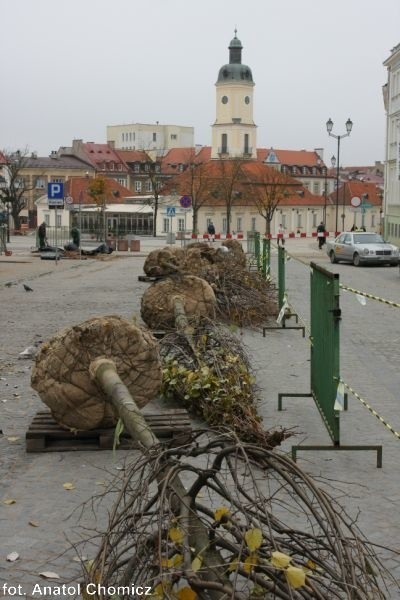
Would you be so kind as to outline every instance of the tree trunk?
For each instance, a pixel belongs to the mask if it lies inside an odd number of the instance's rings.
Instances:
[[[145,449],[145,453],[160,443],[149,427],[132,397],[116,371],[115,363],[111,359],[98,358],[90,363],[89,371],[92,378],[101,388],[110,402],[114,406],[126,429],[132,438],[140,442]],[[187,496],[187,492],[180,478],[176,475],[169,483],[169,487],[173,496],[172,501],[173,509],[178,513],[187,515],[187,534],[190,546],[194,547],[197,553],[203,556],[207,571],[204,575],[208,581],[214,582],[217,587],[217,590],[209,590],[209,594],[212,600],[219,600],[226,595],[227,586],[231,592],[231,586],[228,578],[219,566],[225,564],[218,551],[210,547],[209,533],[193,508],[192,499]],[[169,474],[169,466],[165,464],[165,468],[160,470],[157,479],[160,486],[164,486],[166,478]]]

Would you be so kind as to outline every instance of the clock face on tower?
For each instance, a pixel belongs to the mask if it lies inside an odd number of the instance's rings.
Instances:
[[[228,98],[227,96],[223,96],[221,100],[223,104],[227,104],[228,102]]]
[[[245,99],[244,98],[246,104],[249,104],[250,102],[250,97],[248,96],[246,96]]]

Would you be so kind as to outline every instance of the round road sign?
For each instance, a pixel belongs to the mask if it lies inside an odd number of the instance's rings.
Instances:
[[[351,198],[350,202],[352,206],[356,207],[360,206],[361,202],[361,199],[358,197],[356,196]]]
[[[181,207],[186,208],[187,208],[191,207],[192,201],[191,197],[185,195],[180,198],[180,203]]]

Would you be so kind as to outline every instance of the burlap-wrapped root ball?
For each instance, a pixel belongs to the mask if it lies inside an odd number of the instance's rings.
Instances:
[[[97,357],[111,358],[116,363],[116,369],[123,382],[127,387],[138,406],[142,407],[157,395],[161,384],[162,375],[157,342],[150,332],[118,316],[113,315],[93,318],[60,332],[41,346],[32,372],[31,385],[39,394],[41,399],[50,409],[55,420],[64,427],[82,430],[114,426],[118,419],[103,393],[91,379],[89,375],[89,364]]]
[[[183,299],[185,313],[188,318],[195,316],[199,317],[203,316],[213,318],[215,317],[216,299],[212,287],[204,280],[195,276],[189,275],[185,275],[159,281],[151,285],[142,296],[141,307],[141,315],[144,322],[151,328],[155,329],[161,327],[174,328],[175,324],[175,311],[174,300],[177,295]]]
[[[222,246],[228,248],[229,252],[233,254],[234,260],[239,266],[244,267],[246,266],[246,256],[243,249],[242,245],[238,240],[229,239],[222,242]]]
[[[143,269],[147,276],[155,277],[172,274],[177,271],[177,268],[183,260],[184,252],[183,248],[174,247],[176,248],[167,248],[157,249],[149,253],[145,261]]]

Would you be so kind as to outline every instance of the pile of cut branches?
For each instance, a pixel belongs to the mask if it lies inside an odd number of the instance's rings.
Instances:
[[[186,335],[178,331],[170,333],[160,340],[160,354],[163,366],[163,378],[162,389],[164,396],[177,400],[191,412],[201,417],[209,425],[215,428],[223,426],[232,429],[241,440],[269,447],[279,445],[289,434],[285,430],[265,431],[261,425],[262,420],[257,411],[256,387],[248,357],[238,337],[224,327],[216,324],[209,320],[203,319],[192,327],[190,344]]]
[[[187,446],[162,450],[159,446],[125,467],[123,478],[112,484],[109,494],[117,496],[106,532],[93,531],[93,539],[101,538],[101,544],[95,558],[85,570],[85,582],[95,589],[99,584],[126,600],[134,597],[138,586],[149,586],[155,599],[192,600],[196,598],[218,600],[229,598],[240,600],[255,598],[294,600],[384,599],[388,574],[353,521],[329,494],[323,490],[289,458],[277,452],[251,445],[243,445],[234,437],[196,432]],[[188,482],[183,499],[174,494],[177,478]],[[97,513],[101,508],[93,498],[88,506]],[[92,596],[97,600],[104,596]]]
[[[276,291],[269,281],[264,279],[260,273],[249,271],[246,265],[246,258],[240,243],[235,240],[227,240],[223,245],[215,248],[206,243],[198,242],[190,245],[184,250],[179,249],[173,255],[170,250],[157,250],[152,253],[148,263],[145,267],[146,273],[166,276],[176,273],[194,275],[207,281],[213,288],[217,302],[217,316],[221,321],[234,324],[243,327],[254,327],[266,322],[268,318],[278,313],[277,296]]]

